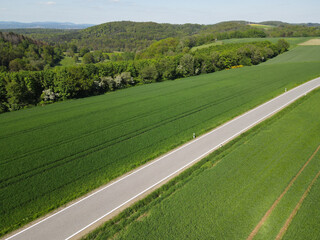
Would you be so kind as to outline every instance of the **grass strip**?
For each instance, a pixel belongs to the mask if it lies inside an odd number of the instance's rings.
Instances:
[[[212,154],[184,172],[180,175],[144,199],[140,201],[103,225],[103,226],[89,234],[85,239],[105,239],[114,237],[118,238],[120,232],[133,232],[131,227],[129,231],[129,225],[137,225],[137,218],[139,223],[143,224],[144,220],[149,218],[154,215],[154,208],[158,209],[167,206],[166,202],[168,202],[173,196],[177,197],[186,192],[185,188],[200,177],[205,178],[201,175],[208,175],[207,170],[212,169],[215,163],[219,161],[219,166],[224,162],[226,157],[241,148],[246,148],[258,134],[262,140],[266,138],[265,134],[261,136],[261,130],[268,133],[268,129],[280,120],[282,123],[288,124],[287,120],[292,118],[291,112],[295,112],[297,108],[301,109],[300,105],[316,94],[320,95],[318,89],[294,103],[271,118],[260,124]],[[210,213],[210,209],[205,209],[208,218],[201,219],[202,224],[198,221],[195,213],[194,217],[194,226],[188,226],[183,225],[185,229],[190,228],[190,230],[198,231],[201,224],[206,225],[206,220],[210,222],[210,228],[213,234],[214,231],[220,231],[217,228],[217,223],[213,223],[212,220],[217,220]],[[159,237],[163,233],[160,229],[164,230],[162,225],[163,221],[161,220],[156,230],[149,226],[149,233],[143,232],[147,235],[140,235],[147,239],[150,235],[150,231],[156,231]],[[207,179],[207,183],[203,182],[196,184],[203,191],[208,191],[208,186],[205,185],[211,180]],[[242,225],[249,229],[247,220],[251,218],[246,217]],[[224,222],[224,226],[230,225],[231,228],[240,230],[230,223]],[[178,227],[176,222],[171,227],[171,225],[166,227],[167,230]],[[186,217],[181,215],[175,220],[180,222],[179,218],[183,222]],[[258,142],[254,144],[261,147],[266,146]],[[179,204],[187,204],[179,198]],[[169,213],[163,213],[162,217],[166,219],[164,215],[172,215]],[[202,211],[202,206],[199,205],[197,210]],[[125,236],[129,238],[130,235],[121,234],[122,238]],[[287,115],[289,115],[283,121],[281,119]],[[247,151],[246,155],[251,155],[254,153],[248,153]],[[271,197],[262,197],[267,200]],[[264,174],[258,174],[260,178]],[[238,235],[237,236],[238,239],[243,238]],[[262,154],[260,149],[256,150]],[[191,214],[194,213],[190,208]],[[191,234],[189,237],[196,236]],[[192,194],[196,196],[197,192]],[[200,201],[206,201],[204,198]],[[276,141],[276,145],[280,145]],[[255,177],[252,181],[256,181]],[[155,234],[153,238],[157,238]],[[315,102],[314,97],[312,102]],[[239,206],[239,203],[234,205]],[[296,122],[296,120],[290,120]],[[214,171],[218,171],[216,168]],[[269,206],[266,210],[271,207]],[[212,237],[213,235],[208,235]]]
[[[283,236],[286,232],[291,222],[297,213],[302,204],[310,191],[312,187],[316,181],[319,177],[320,175],[320,171],[319,171],[308,187],[306,191],[304,193],[296,206],[292,212],[284,225],[281,229],[279,233],[276,238],[276,240],[279,240],[283,238]],[[317,150],[319,150],[320,146],[319,147]]]
[[[306,167],[314,157],[320,148],[320,145],[307,161],[295,176],[290,182],[289,184],[277,199],[259,222],[252,232],[250,234],[247,239],[248,240],[252,240],[258,232],[264,223],[271,214],[272,212],[277,206],[281,200],[284,196],[289,190],[294,183]]]

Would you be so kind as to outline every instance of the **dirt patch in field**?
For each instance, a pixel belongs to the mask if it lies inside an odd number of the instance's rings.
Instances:
[[[320,175],[320,170],[318,173],[312,181],[305,192],[304,193],[292,212],[289,217],[286,221],[284,225],[279,232],[276,238],[276,240],[281,240],[283,236],[286,232],[291,222],[295,216],[301,206],[303,202],[307,196],[316,180],[318,179]]]
[[[320,39],[313,39],[309,40],[305,42],[299,44],[299,45],[306,46],[320,46]]]
[[[294,178],[293,178],[285,189],[275,202],[273,204],[263,217],[258,224],[250,234],[247,239],[248,240],[252,240],[258,232],[264,223],[268,218],[281,200],[288,191],[299,176],[309,163],[320,149],[320,145],[319,145],[315,152],[314,152],[304,165],[299,171]]]
[[[140,221],[140,222],[144,220],[144,219],[150,215],[150,214],[151,213],[147,212],[143,214],[136,219],[136,221]]]

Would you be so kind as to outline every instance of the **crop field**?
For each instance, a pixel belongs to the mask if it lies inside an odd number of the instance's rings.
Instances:
[[[305,42],[299,44],[299,45],[312,46],[319,46],[320,44],[320,38],[315,38],[317,39],[312,39]]]
[[[213,46],[222,45],[223,43],[223,41],[218,41],[211,43],[198,46],[192,48],[191,51],[193,52],[200,49],[207,48]]]
[[[256,28],[268,29],[275,28],[275,26],[268,25],[258,24],[247,24],[249,25]]]
[[[248,38],[236,39],[232,39],[222,40],[222,42],[226,44],[229,43],[242,43],[258,41],[269,41],[273,43],[275,43],[280,39],[284,39],[288,42],[290,43],[290,47],[292,48],[299,44],[307,41],[313,38],[314,37],[287,37],[285,38]]]
[[[192,48],[191,51],[195,51],[200,49],[207,48],[213,46],[225,44],[234,43],[246,43],[250,42],[269,41],[275,43],[280,39],[285,39],[289,44],[290,42],[290,49],[292,49],[298,45],[302,45],[306,42],[313,39],[313,37],[287,37],[285,38],[248,38],[232,39],[220,40],[216,42],[211,43],[202,45],[195,47]]]
[[[320,181],[319,178],[311,189],[310,193],[304,201],[301,207],[289,226],[289,227],[286,233],[283,237],[284,240],[288,239],[305,240],[307,235],[309,239],[313,239],[315,240],[319,238],[320,234],[319,221],[320,223],[320,200],[319,202],[320,196]]]
[[[2,114],[0,116],[0,163],[1,167],[0,182],[0,236],[101,185],[191,139],[193,131],[199,135],[283,92],[285,88],[289,89],[320,75],[320,61],[307,62],[305,58],[310,56],[303,55],[300,62],[288,62],[282,61],[271,64],[265,64],[192,77],[179,80],[140,86],[100,96],[68,101],[40,107]],[[309,53],[316,58],[320,53],[320,47]],[[291,51],[292,57],[299,58],[300,51]]]
[[[304,62],[319,62],[320,60],[320,55],[314,53],[318,51],[318,50],[320,46],[298,46],[290,51],[280,55],[277,58],[271,59],[267,62],[264,64],[271,64],[284,63],[295,63],[303,61]]]
[[[320,88],[299,100],[287,108],[232,142],[217,153],[212,154],[195,166],[190,175],[179,181],[175,182],[168,187],[164,186],[155,199],[147,204],[140,203],[140,207],[128,211],[129,215],[115,221],[113,225],[108,224],[90,234],[86,239],[106,239],[110,236],[114,239],[241,239],[247,239],[253,230],[283,192],[287,190],[281,199],[276,205],[253,239],[275,239],[306,190],[320,170],[320,127],[319,123],[320,109]],[[287,232],[284,239],[314,239],[319,235],[319,187],[320,180],[318,179],[303,203]]]

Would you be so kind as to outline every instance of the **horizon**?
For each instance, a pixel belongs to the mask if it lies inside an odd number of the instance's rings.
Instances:
[[[91,25],[95,26],[107,23],[120,22],[126,22],[145,23],[150,22],[159,24],[163,24],[182,25],[188,24],[209,25],[213,25],[225,22],[240,22],[255,23],[260,24],[258,23],[271,22],[280,22],[290,24],[320,24],[320,22],[285,22],[278,20],[265,20],[257,22],[253,21],[243,20],[231,20],[223,21],[212,23],[204,24],[187,22],[185,23],[172,23],[166,22],[146,21],[142,21],[126,20],[106,21],[108,22],[98,23],[99,24],[85,22],[81,23],[56,21],[42,21],[24,22],[12,20],[7,20],[9,21],[4,20],[0,20],[0,23],[13,23],[26,24],[47,23],[63,24],[82,25]]]
[[[230,19],[250,19],[243,21],[254,22],[258,22],[267,21],[264,19],[278,19],[275,21],[280,21],[290,23],[320,23],[320,18],[317,9],[320,9],[320,2],[313,0],[308,0],[303,2],[294,0],[291,1],[285,0],[280,3],[275,0],[257,2],[252,0],[245,0],[241,2],[232,0],[227,3],[205,0],[201,0],[196,2],[189,0],[180,0],[172,1],[166,0],[157,2],[142,0],[70,0],[66,1],[60,0],[45,1],[27,0],[16,0],[16,1],[4,2],[0,8],[0,21],[29,23],[36,22],[52,22],[82,24],[92,24],[97,25],[108,22],[128,21],[139,22],[154,22],[159,23],[182,24],[190,23],[207,25],[221,22],[230,21]]]

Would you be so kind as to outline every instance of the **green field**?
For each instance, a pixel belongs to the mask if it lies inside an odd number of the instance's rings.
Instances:
[[[232,39],[222,40],[224,44],[231,43],[242,43],[258,41],[269,41],[273,43],[275,43],[280,39],[284,39],[288,42],[290,43],[291,49],[299,44],[314,38],[315,37],[288,37],[286,38],[248,38],[236,39]]]
[[[320,196],[320,180],[318,179],[316,183],[315,183],[306,199],[304,201],[301,207],[292,222],[283,238],[285,240],[289,239],[302,240],[306,239],[307,235],[309,240],[313,239],[315,240],[319,239],[320,231],[319,225],[320,219],[320,200],[319,202]]]
[[[283,92],[285,88],[289,89],[320,75],[320,62],[306,62],[310,56],[302,55],[299,62],[288,63],[284,60],[273,64],[265,64],[192,77],[179,80],[140,86],[100,96],[68,101],[40,107],[2,114],[0,116],[0,162],[1,166],[0,183],[0,230],[1,235],[28,222],[97,187],[165,152],[191,139],[193,131],[199,135]],[[320,52],[320,46],[310,54],[318,56]],[[298,51],[291,51],[292,57],[297,57]]]
[[[191,50],[191,52],[193,52],[200,49],[207,48],[213,46],[222,45],[223,43],[223,41],[218,41],[211,43],[202,45],[195,47],[194,46]]]
[[[186,177],[171,183],[159,190],[156,198],[152,201],[143,200],[139,207],[135,206],[126,212],[131,213],[114,220],[115,225],[108,221],[106,226],[99,229],[90,234],[86,239],[106,239],[111,236],[115,239],[246,239],[257,224],[318,147],[320,143],[320,127],[319,123],[320,109],[320,90],[318,89],[232,142],[217,153],[212,154],[192,168]],[[274,239],[314,177],[320,170],[320,150],[310,161],[271,214],[254,239]],[[288,231],[284,239],[296,239],[298,235],[303,239],[316,239],[320,232],[319,223],[319,180],[305,201]]]
[[[292,49],[298,45],[299,44],[307,41],[314,38],[315,37],[287,37],[285,38],[245,38],[233,39],[219,40],[219,41],[195,47],[192,48],[191,51],[195,51],[200,49],[207,48],[213,46],[225,44],[234,43],[247,43],[252,42],[269,41],[273,43],[276,43],[278,40],[283,39],[290,43],[290,49]]]
[[[287,63],[297,63],[302,61],[302,58],[304,62],[319,62],[320,60],[320,55],[318,54],[314,54],[314,52],[318,52],[319,46],[304,46],[302,47],[298,46],[290,51],[280,55],[276,58],[270,60],[265,64],[274,64],[286,62]]]
[[[72,66],[76,65],[76,63],[72,57],[69,57],[65,56],[60,62],[59,64],[62,66]]]

